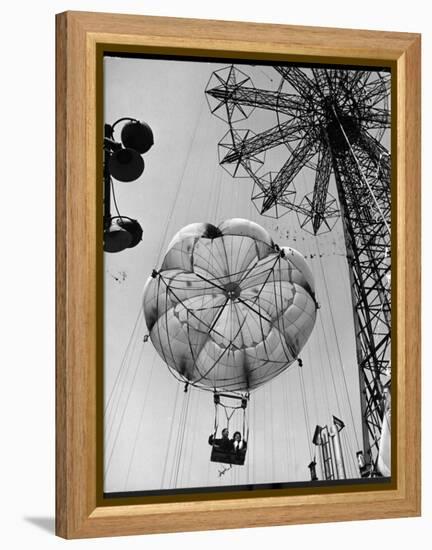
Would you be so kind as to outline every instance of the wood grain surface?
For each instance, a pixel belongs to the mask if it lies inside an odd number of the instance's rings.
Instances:
[[[416,34],[166,18],[78,12],[67,12],[57,15],[56,94],[57,111],[56,124],[56,270],[56,532],[60,537],[71,538],[199,530],[411,516],[420,515],[420,36]],[[394,69],[397,115],[393,127],[396,133],[393,169],[396,174],[397,210],[391,226],[397,229],[395,270],[397,282],[392,311],[396,331],[393,335],[393,370],[396,374],[397,399],[395,444],[397,459],[394,486],[388,490],[375,490],[244,498],[219,498],[212,500],[108,506],[100,503],[97,487],[97,374],[98,348],[97,308],[101,290],[97,283],[97,261],[101,239],[97,226],[97,206],[102,200],[97,183],[101,174],[97,152],[97,111],[96,76],[97,48],[102,44],[147,48],[162,52],[175,51],[180,54],[194,54],[343,63],[391,65]]]

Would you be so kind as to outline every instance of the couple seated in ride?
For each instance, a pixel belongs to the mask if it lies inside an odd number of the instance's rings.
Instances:
[[[238,431],[234,432],[232,440],[229,437],[229,433],[228,428],[224,428],[221,433],[221,438],[215,438],[214,434],[209,436],[208,443],[212,446],[224,451],[231,452],[241,452],[246,453],[247,443],[242,437],[241,433]]]

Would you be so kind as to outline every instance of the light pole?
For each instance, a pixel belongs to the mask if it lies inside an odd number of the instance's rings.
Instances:
[[[154,142],[152,130],[148,124],[129,117],[119,118],[113,125],[105,124],[103,145],[104,149],[103,177],[104,181],[104,209],[103,213],[104,237],[104,251],[112,253],[135,247],[142,239],[143,231],[138,221],[120,213],[118,209],[115,197],[113,178],[121,182],[132,182],[139,178],[144,170],[144,161],[142,157],[152,146]],[[120,122],[125,122],[121,132],[121,142],[114,140],[114,129]],[[111,216],[111,195],[113,195],[117,216]]]

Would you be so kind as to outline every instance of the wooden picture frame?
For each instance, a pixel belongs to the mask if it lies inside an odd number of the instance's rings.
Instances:
[[[68,12],[57,15],[56,99],[57,103],[56,198],[57,311],[56,394],[56,533],[63,538],[91,537],[217,529],[412,516],[420,515],[420,36],[416,34],[305,27],[78,12]],[[98,420],[100,374],[97,367],[100,356],[101,325],[98,310],[102,294],[97,275],[101,263],[102,237],[99,230],[101,194],[100,171],[102,156],[100,123],[102,106],[97,100],[97,82],[101,77],[100,53],[107,47],[178,55],[295,60],[308,62],[383,65],[391,67],[393,81],[393,143],[397,152],[392,165],[397,207],[393,211],[396,221],[394,276],[397,282],[393,298],[395,304],[392,354],[396,369],[396,405],[393,409],[395,436],[393,441],[394,467],[391,485],[385,491],[369,486],[338,488],[302,489],[282,494],[267,492],[251,495],[224,493],[206,497],[196,495],[188,498],[154,499],[143,503],[131,502],[107,503],[101,494],[99,469],[101,436]]]

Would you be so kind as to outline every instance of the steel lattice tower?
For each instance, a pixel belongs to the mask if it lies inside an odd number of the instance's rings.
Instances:
[[[383,415],[383,388],[390,383],[390,241],[390,153],[384,143],[388,138],[390,126],[389,98],[390,94],[390,73],[385,70],[360,70],[273,66],[282,79],[277,90],[256,89],[248,75],[233,65],[212,73],[206,92],[211,112],[228,123],[229,130],[219,144],[220,164],[229,170],[234,177],[250,177],[254,183],[252,199],[261,214],[279,217],[286,211],[295,211],[299,217],[301,227],[314,233],[331,229],[340,214],[342,220],[352,296],[363,422],[363,453],[375,472]],[[255,108],[275,111],[275,126],[255,134],[251,128],[241,128],[238,122],[248,118]],[[281,145],[287,146],[287,159],[279,170],[261,175],[264,152]],[[294,181],[301,170],[307,167],[316,170],[313,192],[305,195],[297,203]],[[329,194],[328,189],[332,174],[337,188],[337,200]]]

